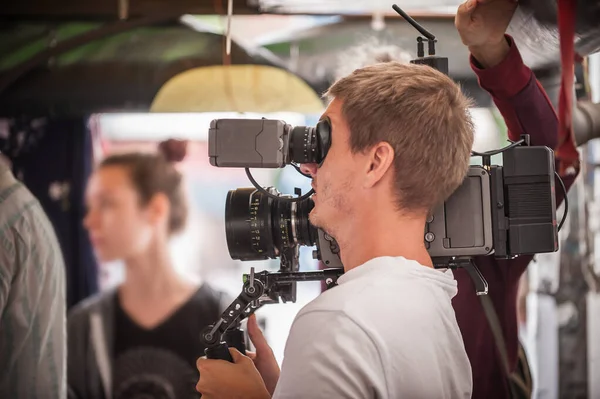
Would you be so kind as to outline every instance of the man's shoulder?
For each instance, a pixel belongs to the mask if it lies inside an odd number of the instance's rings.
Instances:
[[[417,326],[424,319],[434,323],[444,320],[453,320],[454,315],[449,296],[429,285],[425,278],[422,283],[420,278],[412,279],[392,278],[386,281],[367,282],[363,284],[353,282],[335,287],[323,293],[308,304],[299,312],[297,317],[302,317],[314,313],[334,313],[343,315],[362,327],[368,329],[372,326],[383,328],[399,328],[398,323],[402,323],[404,332],[410,326]],[[384,319],[381,315],[390,315]]]
[[[20,182],[16,182],[0,190],[0,203],[2,211],[0,213],[0,230],[12,229],[17,235],[26,236],[30,236],[37,239],[37,243],[53,243],[56,241],[53,227],[50,221],[38,199]],[[35,237],[41,234],[45,237]]]
[[[470,392],[471,374],[469,363],[449,299],[426,299],[433,296],[426,283],[416,290],[408,289],[409,284],[399,282],[402,286],[394,288],[394,284],[368,286],[362,291],[352,290],[352,285],[344,284],[327,291],[303,308],[294,321],[288,342],[290,354],[305,356],[304,352],[312,348],[319,353],[343,352],[340,347],[353,347],[360,358],[355,364],[367,364],[370,371],[380,365],[385,379],[386,391],[396,393],[389,396],[426,397],[438,397],[441,392],[453,392],[452,397],[465,397],[465,393]],[[436,381],[432,381],[427,372],[433,369],[439,370]],[[352,364],[353,358],[345,354],[340,356],[345,364]],[[335,328],[336,334],[321,334]],[[315,330],[321,332],[316,336]]]
[[[337,312],[340,314],[345,314],[347,310],[352,309],[354,304],[358,300],[360,293],[355,291],[354,284],[345,284],[343,285],[335,286],[322,293],[302,308],[297,317],[303,316],[315,312]]]
[[[47,276],[52,275],[62,280],[65,272],[64,267],[64,260],[59,242],[52,224],[37,198],[23,185],[16,181],[9,185],[4,185],[0,190],[0,236],[4,237],[0,246],[2,250],[0,256],[13,268],[12,272],[16,274],[17,270],[40,273],[38,279],[41,285],[50,284],[53,280]]]
[[[0,213],[0,224],[4,229],[8,225],[12,225],[25,215],[29,208],[38,204],[37,200],[23,184],[15,180],[11,185],[3,185],[0,191],[0,203],[2,211]]]

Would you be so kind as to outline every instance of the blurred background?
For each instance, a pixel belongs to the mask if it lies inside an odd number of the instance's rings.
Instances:
[[[21,0],[0,6],[0,151],[12,157],[16,173],[40,199],[57,230],[67,264],[69,307],[97,292],[112,288],[122,280],[122,265],[97,263],[81,221],[85,212],[83,198],[86,181],[95,164],[108,154],[124,151],[156,151],[157,142],[170,138],[190,140],[187,157],[178,165],[184,176],[191,213],[186,230],[171,242],[177,269],[190,278],[209,282],[235,298],[242,288],[242,276],[253,266],[258,270],[278,270],[279,261],[245,262],[231,260],[226,246],[224,221],[225,197],[230,189],[251,186],[243,170],[211,167],[207,155],[208,125],[213,118],[258,118],[281,119],[293,125],[315,125],[325,105],[320,96],[337,76],[349,72],[376,53],[387,52],[404,62],[416,57],[416,30],[391,10],[392,2],[379,0],[192,0],[96,0],[92,2],[65,0]],[[536,257],[521,285],[520,315],[521,331],[537,383],[537,398],[600,398],[600,172],[599,132],[578,142],[584,162],[580,176],[570,194],[570,209],[559,252]],[[475,151],[489,150],[506,145],[506,126],[487,93],[480,89],[453,22],[458,0],[405,0],[396,3],[438,38],[437,55],[449,57],[449,74],[475,102],[471,110],[476,122]],[[533,69],[553,103],[557,104],[560,81],[560,60],[555,5],[549,1],[523,1],[509,27],[526,63]],[[597,103],[600,97],[600,20],[579,17],[576,48],[583,61],[576,64],[576,100]],[[321,283],[300,283],[297,303],[265,306],[258,313],[279,362],[291,323],[298,310],[321,292]],[[291,168],[254,170],[257,181],[291,194],[296,186],[307,192],[311,183]],[[309,248],[302,248],[300,270],[318,269]]]

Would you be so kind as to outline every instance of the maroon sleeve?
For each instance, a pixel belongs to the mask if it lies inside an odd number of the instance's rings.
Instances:
[[[532,145],[548,147],[555,150],[557,144],[559,124],[556,112],[545,92],[533,73],[523,62],[517,47],[512,37],[505,35],[511,49],[504,60],[499,64],[489,69],[482,69],[474,57],[470,56],[471,67],[477,75],[480,86],[491,94],[495,103],[502,115],[508,128],[508,135],[511,140],[518,140],[521,134],[529,134]],[[572,174],[561,176],[567,190],[571,187],[577,175]],[[564,199],[564,194],[557,183],[556,191],[556,203],[558,207]],[[527,265],[523,265],[523,269],[517,273],[519,278]],[[560,170],[557,162],[556,171]]]
[[[478,62],[471,56],[471,66],[478,78],[479,83],[482,88],[489,92],[502,115],[509,130],[509,138],[516,141],[522,133],[530,134],[532,145],[544,145],[554,149],[557,142],[558,128],[558,121],[556,113],[546,94],[530,69],[523,62],[517,47],[511,37],[507,35],[507,40],[510,45],[509,53],[503,61],[494,67],[486,69],[481,69]]]
[[[521,134],[530,134],[531,145],[544,145],[554,150],[557,143],[558,133],[558,121],[556,113],[546,94],[532,72],[523,62],[517,47],[511,37],[506,35],[510,48],[508,55],[501,63],[492,68],[482,69],[475,58],[471,57],[471,65],[478,78],[480,86],[491,94],[506,123],[510,140],[518,140]],[[460,269],[455,271],[455,276],[458,283],[458,293],[453,300],[453,304],[472,368],[474,385],[472,398],[507,398],[508,393],[503,370],[486,317],[471,280],[465,270]],[[516,368],[518,351],[517,296],[520,277],[532,259],[532,256],[524,256],[511,260],[497,260],[491,256],[475,258],[475,263],[489,284],[489,295],[497,312],[506,342],[509,360],[512,368]],[[576,175],[561,176],[567,189],[572,185]],[[563,193],[557,185],[557,207],[564,199]]]
[[[489,92],[502,115],[508,128],[508,135],[511,140],[518,140],[521,134],[529,134],[532,145],[548,147],[555,150],[558,139],[558,118],[555,110],[542,87],[531,70],[523,62],[519,51],[511,36],[505,35],[510,47],[508,55],[500,64],[488,69],[482,69],[476,59],[472,55],[470,58],[471,66],[478,78],[479,83],[482,88]],[[561,176],[568,190],[575,180],[576,174],[575,175]],[[557,207],[564,199],[562,191],[557,188]]]

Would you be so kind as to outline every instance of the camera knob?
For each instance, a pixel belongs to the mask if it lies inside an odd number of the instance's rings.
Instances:
[[[435,239],[435,235],[433,233],[429,232],[425,235],[425,240],[430,243],[431,241],[432,243]]]

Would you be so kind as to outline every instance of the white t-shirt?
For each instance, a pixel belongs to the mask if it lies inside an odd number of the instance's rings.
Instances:
[[[323,293],[300,311],[292,326],[284,354],[281,375],[274,395],[276,399],[289,398],[326,399],[341,398],[399,398],[416,399],[471,398],[472,376],[469,362],[450,300],[457,292],[457,284],[450,271],[443,272],[400,257],[379,257],[351,270],[340,277],[337,286]]]

